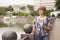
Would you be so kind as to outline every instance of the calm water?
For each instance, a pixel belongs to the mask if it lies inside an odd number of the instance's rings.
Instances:
[[[0,28],[0,40],[2,40],[2,36],[3,32],[10,30],[11,31],[15,31],[17,34],[18,38],[16,39],[20,39],[21,38],[20,35],[25,33],[24,32],[22,29],[23,28],[15,27],[2,27],[4,28]]]

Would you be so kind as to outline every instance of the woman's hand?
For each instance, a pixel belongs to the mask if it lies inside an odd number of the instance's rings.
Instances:
[[[45,25],[43,25],[42,28],[48,30],[48,31],[52,30],[52,27],[48,27]]]
[[[46,25],[43,25],[42,28],[45,29],[46,27]]]

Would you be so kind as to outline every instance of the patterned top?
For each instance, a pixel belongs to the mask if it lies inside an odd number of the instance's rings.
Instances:
[[[34,20],[34,24],[36,29],[35,34],[41,35],[42,36],[48,35],[48,31],[47,30],[42,28],[42,25],[46,25],[46,27],[52,27],[51,21],[52,20],[47,17],[44,18],[44,20],[40,20],[40,16],[37,16]]]

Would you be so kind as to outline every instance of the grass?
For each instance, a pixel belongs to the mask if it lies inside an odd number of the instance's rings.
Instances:
[[[8,27],[7,24],[1,23],[0,22],[0,27]]]

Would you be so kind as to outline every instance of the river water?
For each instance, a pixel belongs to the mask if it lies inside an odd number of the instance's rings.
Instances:
[[[16,27],[2,27],[4,28],[0,28],[0,40],[2,40],[2,36],[3,32],[8,31],[15,31],[17,34],[17,39],[20,39],[22,37],[19,35],[24,34],[24,32],[22,28]]]

